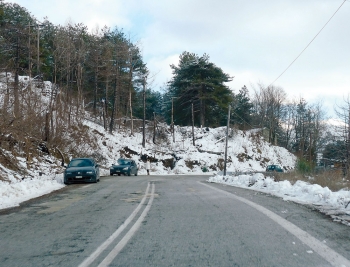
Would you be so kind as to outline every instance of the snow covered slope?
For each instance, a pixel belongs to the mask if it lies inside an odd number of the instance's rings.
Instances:
[[[121,157],[132,158],[139,164],[139,174],[145,174],[144,161],[149,157],[151,161],[151,174],[167,174],[213,174],[223,169],[224,161],[226,127],[203,129],[195,128],[195,146],[193,146],[192,127],[176,127],[174,143],[170,133],[165,133],[162,139],[158,138],[153,144],[152,131],[147,131],[145,148],[142,147],[142,132],[136,132],[131,136],[129,130],[119,130],[110,135],[103,127],[86,119],[85,124],[88,128],[89,142],[83,143],[77,150],[84,156],[88,155],[96,158],[102,167],[102,174],[108,175],[110,166]],[[234,172],[264,171],[268,164],[279,164],[286,170],[294,169],[296,157],[283,148],[274,146],[264,141],[257,131],[244,132],[231,129],[228,141],[227,170]],[[30,179],[40,175],[53,175],[64,171],[60,164],[60,160],[47,155],[40,159],[33,159],[34,163],[28,171]],[[1,180],[12,182],[26,178],[21,174],[0,165],[0,172]],[[25,158],[16,157],[22,169],[27,167]],[[75,145],[73,139],[71,145]]]
[[[151,159],[151,172],[154,174],[187,174],[191,173],[196,174],[205,172],[214,173],[222,170],[224,159],[226,127],[221,127],[213,129],[209,128],[205,129],[195,128],[195,146],[193,146],[192,127],[177,127],[175,133],[175,143],[169,133],[167,140],[156,140],[155,145],[152,141],[152,132],[147,133],[145,149],[142,146],[142,133],[138,132],[131,136],[129,132],[118,131],[112,135],[104,131],[103,127],[88,121],[85,123],[91,128],[91,134],[97,134],[98,138],[96,140],[100,149],[99,153],[104,156],[106,160],[104,164],[108,167],[120,157],[128,157],[132,158],[139,163],[140,169],[140,174],[144,174],[143,161],[147,157]],[[277,164],[282,166],[286,170],[294,169],[296,158],[284,148],[273,146],[263,140],[258,131],[243,132],[238,130],[231,130],[228,141],[227,171],[264,171],[267,165],[272,164]]]

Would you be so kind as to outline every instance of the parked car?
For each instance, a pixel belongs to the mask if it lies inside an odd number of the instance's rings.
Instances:
[[[118,159],[117,164],[112,164],[112,166],[110,168],[110,174],[112,177],[115,173],[116,174],[119,176],[122,174],[127,175],[129,176],[133,174],[136,176],[138,175],[138,169],[137,165],[135,161],[130,159],[126,159],[120,158],[122,159]]]
[[[284,172],[284,170],[278,165],[268,165],[266,169],[266,172]]]
[[[66,168],[66,169],[64,173],[64,183],[67,184],[78,182],[90,182],[95,183],[99,181],[100,179],[100,175],[99,166],[94,159],[90,158],[75,158],[70,161],[70,162]]]

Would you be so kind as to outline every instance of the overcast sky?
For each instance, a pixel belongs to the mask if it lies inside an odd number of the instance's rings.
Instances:
[[[252,93],[258,83],[267,86],[271,84],[281,87],[286,91],[289,99],[305,98],[309,102],[322,101],[325,108],[332,113],[333,107],[336,103],[341,104],[350,91],[350,0],[276,0],[114,0],[15,0],[10,2],[14,2],[24,7],[40,21],[45,17],[56,25],[65,25],[69,22],[86,24],[90,29],[106,26],[120,28],[135,41],[139,41],[143,52],[143,56],[152,74],[156,74],[154,89],[161,87],[172,77],[169,64],[177,64],[179,56],[183,51],[193,52],[201,56],[204,52],[210,56],[210,60],[227,73],[235,77],[229,85],[236,93],[245,84]],[[332,16],[341,5],[339,10],[328,24],[289,69],[275,82],[276,78],[294,61]]]

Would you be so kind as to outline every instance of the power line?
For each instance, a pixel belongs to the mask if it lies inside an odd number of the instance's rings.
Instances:
[[[245,123],[251,127],[253,130],[254,127],[244,119],[238,114],[233,110],[230,111],[233,113],[238,117]]]
[[[333,14],[330,18],[320,30],[314,37],[307,45],[299,54],[289,65],[272,83],[267,87],[269,87],[273,84],[289,69],[294,63],[302,54],[311,44],[332,19],[335,15],[340,9],[344,4],[344,3],[348,1],[349,0],[344,0],[343,2]]]

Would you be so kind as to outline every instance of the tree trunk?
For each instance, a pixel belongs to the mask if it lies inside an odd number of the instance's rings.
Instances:
[[[93,110],[93,114],[96,115],[97,102],[97,98],[98,84],[97,80],[98,78],[98,68],[97,65],[95,69],[94,86],[94,93]]]
[[[50,115],[48,111],[45,115],[45,125],[44,136],[43,140],[47,142],[49,142],[50,132]]]
[[[130,86],[129,95],[129,105],[130,111],[131,127],[131,135],[134,135],[133,130],[133,116],[132,101],[132,95],[131,88]]]
[[[108,120],[108,84],[109,86],[108,81],[109,83],[108,78],[108,77],[107,75],[106,84],[105,96],[104,107],[104,126],[105,130],[107,130]]]
[[[117,89],[118,91],[117,84],[117,74],[115,80],[115,85],[114,89],[113,98],[112,110],[110,124],[109,129],[109,131],[112,135],[115,125],[116,110],[117,102]]]

